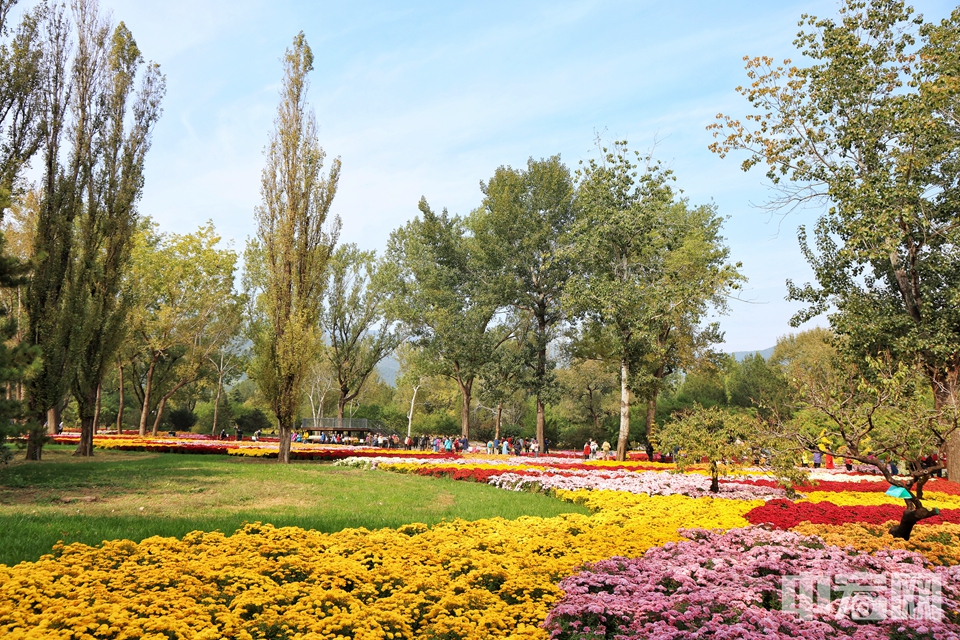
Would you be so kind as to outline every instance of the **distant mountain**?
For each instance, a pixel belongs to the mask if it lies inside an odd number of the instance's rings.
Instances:
[[[769,359],[773,355],[774,347],[770,347],[766,349],[757,351],[743,351],[733,352],[732,354],[736,361],[743,361],[746,357],[751,356],[756,353],[758,353],[765,359]]]
[[[377,365],[376,370],[381,379],[390,386],[395,386],[396,377],[398,377],[400,365],[398,360],[392,355],[390,355],[383,360]]]

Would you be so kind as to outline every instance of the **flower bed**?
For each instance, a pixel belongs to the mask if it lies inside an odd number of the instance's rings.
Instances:
[[[932,570],[924,565],[955,565],[960,558],[960,492],[942,479],[928,483],[924,503],[941,509],[941,516],[920,522],[911,541],[893,540],[883,524],[900,518],[903,502],[884,495],[886,481],[859,471],[815,470],[801,500],[786,500],[784,491],[758,470],[745,470],[721,481],[720,495],[711,494],[705,473],[669,474],[674,465],[634,461],[581,461],[561,455],[538,457],[459,455],[293,443],[293,459],[335,460],[340,465],[489,483],[504,489],[542,491],[591,508],[592,515],[448,522],[432,527],[413,523],[396,530],[346,530],[332,534],[252,524],[232,536],[195,532],[182,539],[105,542],[101,549],[71,544],[36,562],[0,568],[0,637],[282,638],[545,638],[544,619],[555,638],[656,637],[776,638],[883,637],[890,627],[861,625],[828,614],[807,622],[777,608],[782,573],[807,569],[868,572],[911,571],[943,579],[949,614],[955,615],[958,568]],[[95,438],[98,448],[275,457],[276,443],[173,437],[110,436]],[[896,631],[903,638],[942,638],[958,632],[952,619],[924,630],[911,623]],[[750,523],[772,523],[779,531],[764,531]]]
[[[795,503],[788,500],[772,500],[747,513],[745,517],[753,524],[770,524],[779,529],[789,529],[805,522],[813,524],[835,524],[858,523],[879,525],[891,521],[899,521],[904,509],[903,506],[892,505],[841,506],[828,502],[811,503],[807,502]],[[939,515],[922,520],[917,526],[927,526],[945,523],[960,523],[960,509],[942,510]]]
[[[908,576],[909,581],[943,580],[943,608],[952,613],[960,609],[960,576],[955,568],[928,570],[921,556],[906,551],[882,550],[870,555],[823,544],[818,538],[752,528],[724,532],[682,531],[692,540],[652,549],[639,559],[614,558],[595,563],[582,572],[562,581],[559,586],[566,594],[544,623],[552,639],[565,640],[596,638],[659,638],[675,640],[701,638],[787,639],[796,637],[821,639],[960,638],[960,626],[955,619],[937,620],[891,619],[897,612],[887,610],[888,619],[861,619],[857,612],[871,603],[866,593],[857,598],[834,598],[811,610],[810,620],[803,620],[794,612],[781,610],[782,578],[815,571],[827,576],[855,576],[854,584],[871,584],[866,576]]]
[[[212,439],[208,436],[196,439],[182,436],[148,437],[111,435],[94,437],[94,448],[109,450],[134,451],[161,453],[233,455],[251,457],[274,458],[278,456],[278,443]],[[291,443],[291,460],[335,461],[351,457],[392,457],[413,460],[448,460],[460,457],[456,454],[380,449],[342,445],[322,445],[310,443]],[[76,444],[79,436],[68,434],[53,437],[55,441],[62,444]]]
[[[746,526],[743,513],[759,503],[680,496],[648,497],[602,491],[557,493],[597,510],[592,516],[570,514],[548,519],[525,517],[515,520],[450,521],[430,528],[415,523],[396,530],[346,530],[333,534],[252,524],[229,538],[218,532],[189,534],[182,540],[154,537],[137,544],[127,541],[105,542],[101,549],[73,543],[36,562],[0,568],[0,636],[11,638],[44,637],[243,638],[311,636],[317,638],[544,638],[539,625],[562,594],[556,583],[585,563],[616,555],[639,556],[651,547],[681,539],[677,529],[685,525],[726,528]]]
[[[851,547],[864,552],[872,552],[884,549],[900,549],[920,553],[932,565],[952,566],[960,564],[960,525],[947,523],[936,526],[916,526],[909,541],[891,537],[888,532],[888,526],[851,523],[840,525],[831,525],[803,523],[790,530],[805,535],[815,535],[821,538],[825,543],[841,547]]]

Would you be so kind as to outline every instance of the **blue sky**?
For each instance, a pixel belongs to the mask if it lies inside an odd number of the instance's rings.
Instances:
[[[254,231],[253,211],[258,202],[262,150],[272,126],[282,72],[280,58],[296,33],[303,30],[316,56],[310,98],[320,124],[320,141],[330,157],[339,156],[344,166],[334,210],[343,220],[342,241],[382,251],[391,230],[415,216],[421,194],[435,207],[466,214],[480,203],[479,183],[501,165],[523,166],[528,158],[560,154],[569,167],[592,155],[595,131],[607,138],[627,138],[634,149],[647,150],[656,142],[656,156],[675,171],[679,186],[694,205],[713,201],[728,219],[724,230],[733,256],[749,279],[741,302],[734,300],[721,320],[728,350],[764,349],[789,330],[788,319],[799,307],[784,300],[786,278],[805,281],[810,274],[797,245],[796,226],[815,220],[815,209],[781,219],[755,207],[769,197],[761,172],[742,173],[739,158],[719,159],[706,148],[713,139],[705,128],[720,113],[744,115],[747,103],[733,90],[745,80],[742,58],[746,55],[796,56],[792,46],[800,14],[835,15],[838,2],[615,2],[312,2],[240,0],[101,0],[133,33],[146,58],[158,62],[167,78],[168,92],[148,162],[141,211],[157,220],[164,231],[189,232],[208,219],[240,250]],[[955,4],[925,0],[914,5],[929,18],[944,18]]]

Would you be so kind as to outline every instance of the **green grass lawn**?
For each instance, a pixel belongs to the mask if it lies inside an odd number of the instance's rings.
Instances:
[[[226,456],[97,451],[94,460],[72,458],[74,447],[54,445],[45,448],[42,463],[15,462],[0,468],[0,564],[36,560],[58,541],[97,544],[110,539],[140,540],[155,535],[179,537],[193,530],[233,532],[247,522],[261,521],[280,526],[298,526],[328,533],[350,527],[381,528],[416,522],[431,524],[447,519],[515,518],[524,515],[549,517],[568,512],[587,513],[582,507],[537,494],[504,491],[483,484],[335,467],[329,464],[302,462],[282,466],[273,461]]]

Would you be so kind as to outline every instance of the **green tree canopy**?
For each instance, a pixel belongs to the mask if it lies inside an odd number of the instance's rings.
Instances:
[[[161,234],[149,220],[137,236],[127,288],[133,302],[128,333],[137,346],[138,357],[145,364],[139,429],[141,436],[147,432],[149,415],[154,414],[152,430],[156,433],[167,401],[181,388],[198,380],[209,368],[213,356],[236,336],[240,329],[243,298],[233,290],[238,255],[230,248],[218,248],[221,240],[210,221],[192,234]],[[161,359],[178,350],[182,353],[166,386],[158,400],[154,395],[154,376]]]
[[[391,234],[383,263],[384,286],[388,287],[392,299],[391,314],[405,324],[424,353],[420,361],[431,366],[424,373],[449,377],[457,382],[461,395],[461,435],[469,435],[471,401],[474,383],[484,366],[491,360],[494,350],[511,335],[510,329],[494,322],[501,305],[502,293],[499,284],[503,271],[491,258],[495,253],[479,251],[477,238],[468,233],[466,221],[459,217],[432,211],[424,198],[419,203],[420,216]]]
[[[365,383],[382,360],[392,353],[404,338],[406,334],[386,315],[387,295],[383,284],[377,276],[377,266],[374,253],[361,251],[353,243],[339,247],[332,257],[327,288],[327,304],[321,319],[321,329],[326,332],[328,344],[322,353],[336,374],[336,383],[339,390],[337,417],[343,418],[346,404],[358,397]]]
[[[552,371],[554,364],[548,357],[548,348],[564,315],[560,302],[563,288],[571,273],[570,259],[560,251],[573,222],[574,185],[569,171],[558,156],[539,160],[529,159],[526,170],[500,166],[489,181],[480,185],[485,197],[483,205],[486,215],[476,216],[472,231],[484,240],[480,245],[482,250],[497,253],[496,262],[503,265],[504,302],[531,317],[528,340],[523,341],[524,361],[529,371],[525,378],[525,386],[536,397],[536,435],[542,451],[544,445],[545,403],[556,395],[557,383]]]
[[[639,391],[648,403],[648,434],[651,427],[656,398],[665,377],[682,363],[692,361],[694,354],[722,338],[715,325],[700,326],[709,308],[724,310],[725,295],[740,281],[736,266],[727,263],[728,252],[719,233],[722,221],[711,206],[692,207],[677,197],[669,183],[671,175],[647,160],[645,169],[637,164],[640,155],[628,151],[625,142],[616,142],[612,148],[602,148],[602,158],[589,160],[581,170],[576,203],[577,215],[567,247],[568,257],[578,266],[565,285],[565,303],[572,313],[608,336],[613,346],[612,355],[619,363],[621,383],[620,429],[617,452],[618,459],[625,459],[630,435],[630,390]]]
[[[770,205],[787,208],[821,202],[826,207],[811,234],[801,226],[800,243],[815,275],[815,283],[789,284],[790,298],[810,304],[792,320],[796,324],[829,310],[832,328],[845,337],[842,346],[861,359],[888,353],[912,366],[917,361],[925,371],[938,403],[947,402],[956,392],[960,370],[960,265],[955,247],[960,246],[960,225],[956,225],[960,123],[956,117],[960,84],[960,8],[939,24],[927,23],[899,0],[846,0],[837,19],[803,16],[795,44],[804,56],[804,67],[787,62],[779,67],[766,57],[747,59],[748,85],[739,89],[756,111],[742,120],[723,115],[713,127],[717,140],[711,148],[722,156],[740,149],[748,153],[744,170],[764,163],[777,194]],[[960,478],[960,436],[951,443],[951,478]]]

